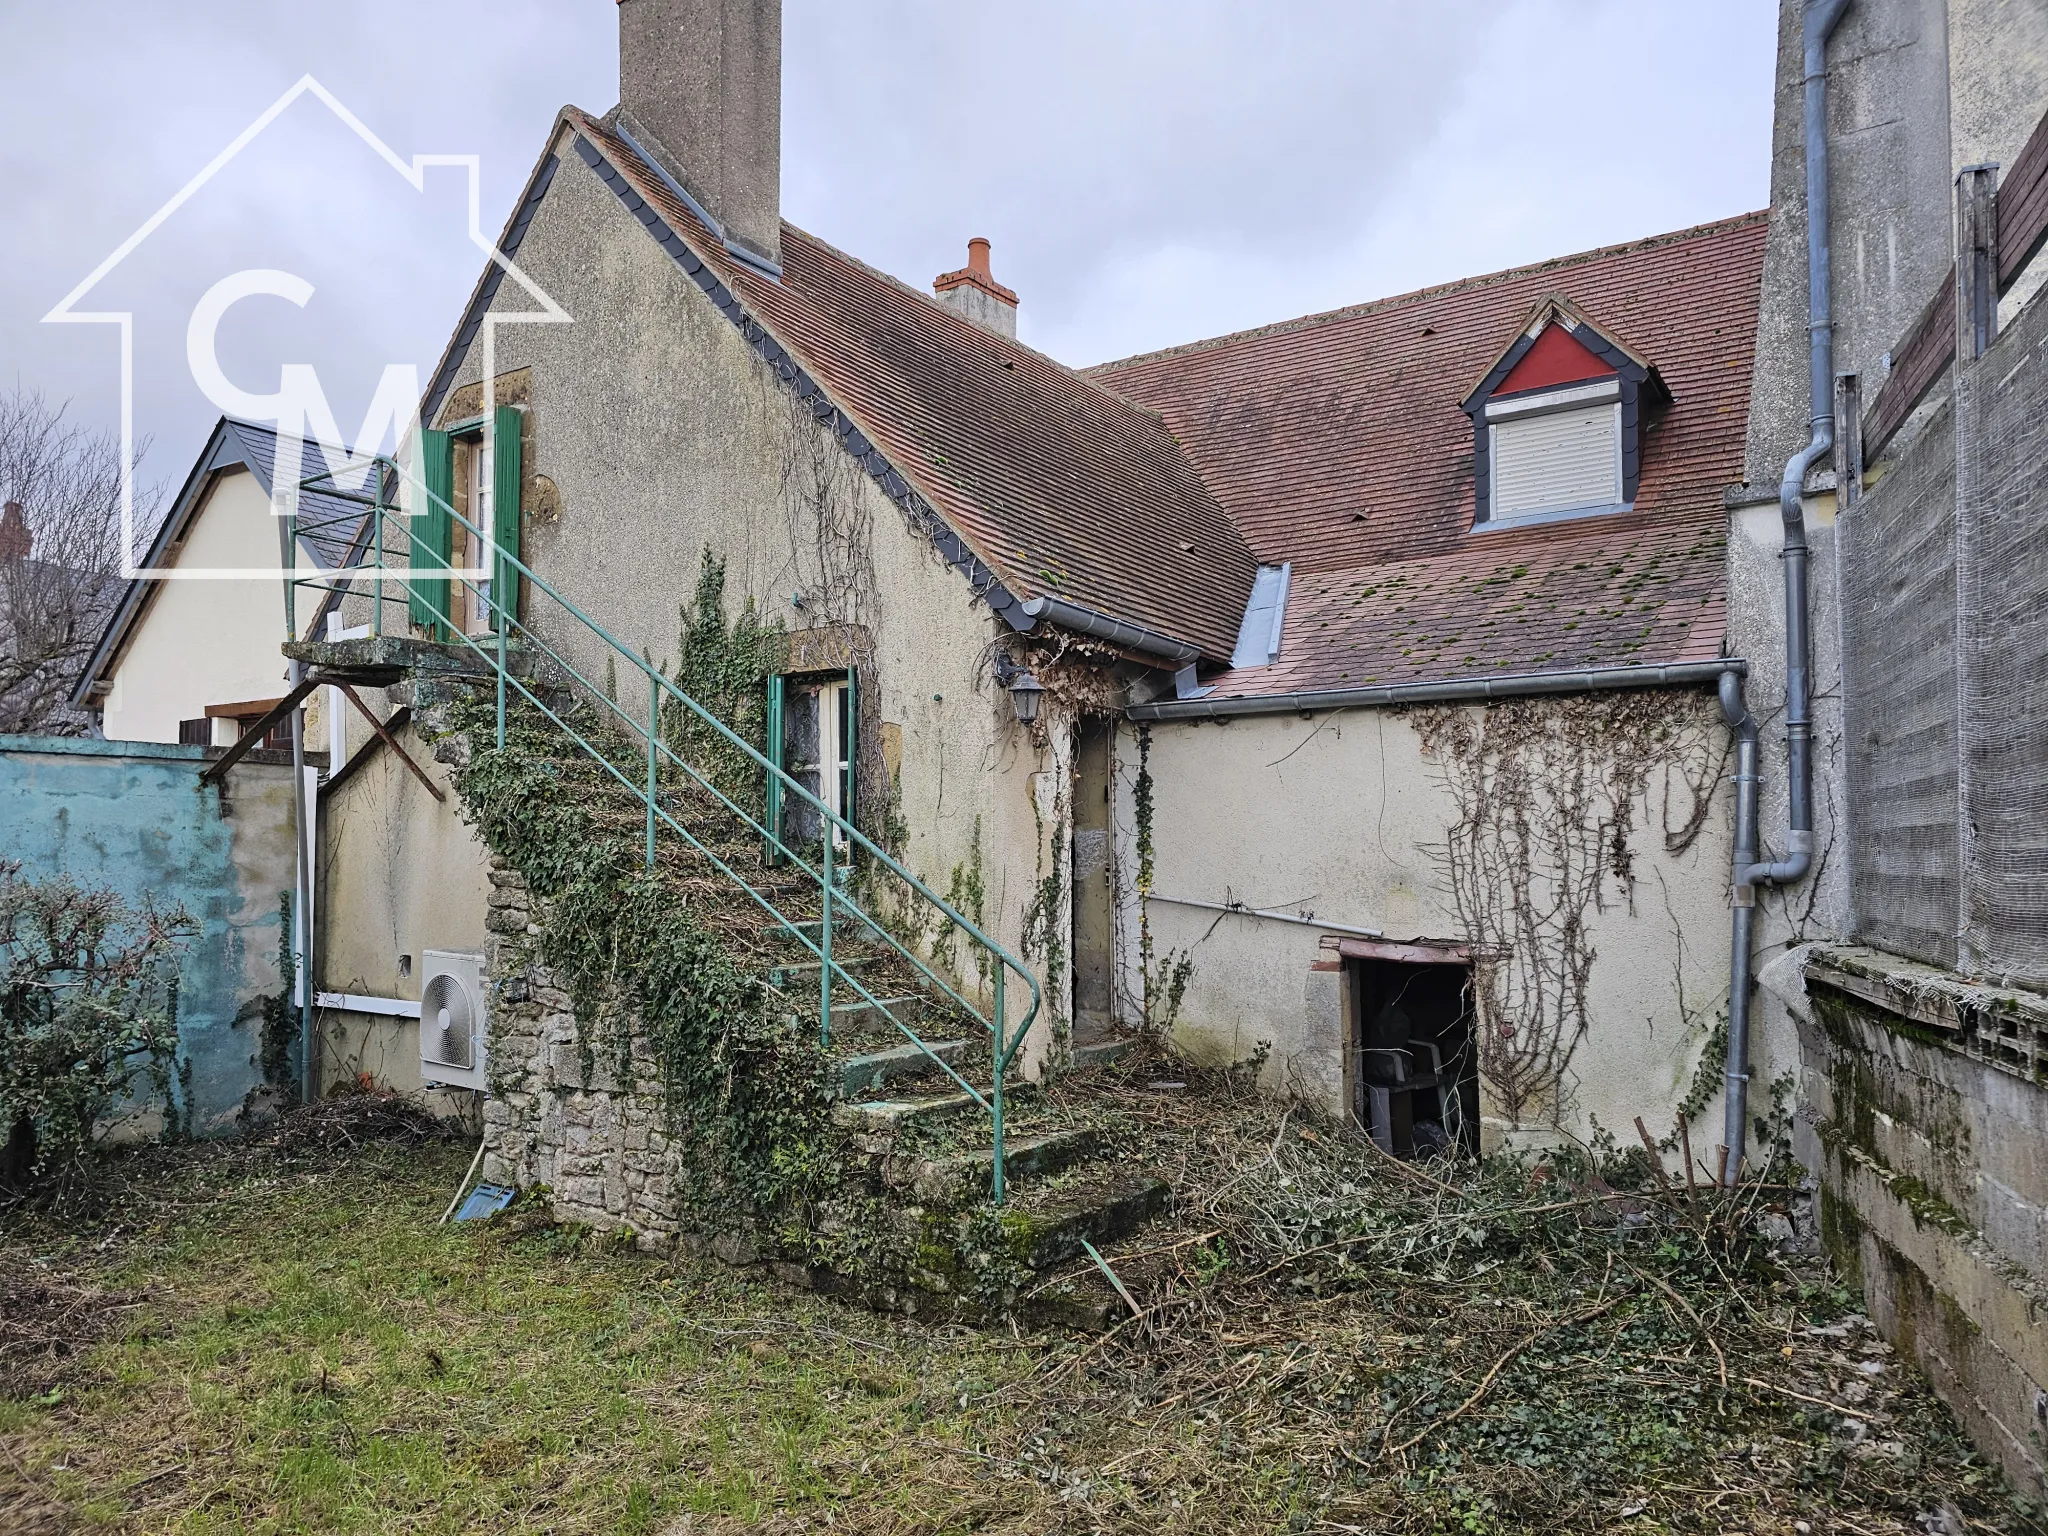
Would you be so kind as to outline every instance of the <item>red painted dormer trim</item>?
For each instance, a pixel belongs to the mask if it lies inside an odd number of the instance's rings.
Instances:
[[[1613,376],[1617,370],[1585,347],[1564,325],[1554,322],[1547,325],[1529,349],[1492,393],[1502,395]]]

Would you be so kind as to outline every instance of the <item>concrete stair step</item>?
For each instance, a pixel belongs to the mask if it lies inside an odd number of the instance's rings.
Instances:
[[[933,1206],[954,1206],[987,1199],[992,1192],[993,1149],[985,1149],[933,1159],[904,1160],[903,1166],[889,1170],[887,1182],[906,1190],[920,1203]],[[1032,1179],[1044,1179],[1094,1155],[1100,1143],[1096,1130],[1084,1127],[1064,1129],[1008,1140],[1005,1150],[1006,1191]]]
[[[1156,1176],[1105,1167],[1100,1178],[1060,1192],[1042,1207],[1026,1199],[1020,1232],[1028,1233],[1027,1250],[1019,1255],[1033,1270],[1044,1270],[1083,1253],[1080,1242],[1084,1238],[1099,1248],[1127,1235],[1164,1209],[1170,1195],[1170,1186]]]
[[[779,963],[768,969],[767,978],[769,985],[780,988],[805,978],[816,984],[822,967],[822,960],[811,959]],[[870,954],[841,955],[835,951],[834,958],[835,972],[858,973],[871,969],[882,957]],[[836,1004],[834,1010],[835,1018],[838,1011]]]
[[[1110,1064],[1128,1053],[1137,1042],[1131,1037],[1116,1037],[1074,1046],[1072,1050],[1072,1069],[1082,1071]]]
[[[874,925],[851,913],[841,910],[835,913],[834,926],[835,947],[843,943],[879,942],[884,949],[888,949],[886,938]],[[763,937],[783,942],[797,948],[803,940],[814,946],[821,942],[822,920],[817,918],[806,918],[792,924],[802,934],[802,941],[787,929],[777,924],[766,924],[760,929]],[[813,880],[809,886],[814,893],[818,887]]]
[[[879,1005],[863,999],[845,1003],[835,1003],[830,1011],[833,1032],[879,1029],[896,1035],[896,1023],[915,1029],[930,1009],[930,999],[921,993],[879,998]]]
[[[918,1079],[939,1073],[938,1061],[957,1068],[967,1055],[969,1041],[957,1039],[929,1042],[923,1047],[910,1043],[847,1057],[838,1064],[840,1094],[845,1100],[857,1102],[870,1099],[890,1084]]]
[[[980,1106],[971,1094],[955,1091],[855,1101],[834,1106],[834,1120],[854,1132],[865,1150],[884,1152],[892,1150],[898,1137],[910,1127],[967,1113],[980,1113]]]

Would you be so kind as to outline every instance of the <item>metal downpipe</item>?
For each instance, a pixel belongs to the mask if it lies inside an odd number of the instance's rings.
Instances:
[[[1741,675],[1731,671],[1721,674],[1719,697],[1724,716],[1737,737],[1735,829],[1734,833],[1730,991],[1724,1082],[1726,1113],[1723,1146],[1729,1150],[1719,1178],[1724,1187],[1731,1187],[1739,1171],[1746,1113],[1749,1022],[1753,975],[1754,885],[1743,881],[1743,872],[1755,866],[1758,837],[1758,727],[1744,700]]]
[[[1835,438],[1829,170],[1826,134],[1827,42],[1850,0],[1808,0],[1803,15],[1803,133],[1807,229],[1810,440],[1786,465],[1779,488],[1785,609],[1788,832],[1784,860],[1758,861],[1756,724],[1743,703],[1740,678],[1724,674],[1721,686],[1722,709],[1738,735],[1736,848],[1734,852],[1729,1036],[1727,1050],[1724,1188],[1739,1180],[1746,1144],[1749,1023],[1756,885],[1794,883],[1809,872],[1814,854],[1808,548],[1804,527],[1803,486],[1809,469],[1832,450]]]

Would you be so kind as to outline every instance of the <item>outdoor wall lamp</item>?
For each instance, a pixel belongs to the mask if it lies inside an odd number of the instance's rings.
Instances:
[[[998,655],[995,662],[998,681],[1006,687],[1010,694],[1016,718],[1020,724],[1029,726],[1035,723],[1039,716],[1044,689],[1027,668]]]

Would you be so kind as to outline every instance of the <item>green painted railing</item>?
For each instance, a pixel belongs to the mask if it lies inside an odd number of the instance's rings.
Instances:
[[[472,636],[450,611],[427,597],[439,639],[465,648],[486,665],[495,685],[497,746],[505,746],[508,705],[521,698],[644,805],[646,815],[645,858],[651,868],[664,829],[700,855],[818,961],[821,1044],[829,1047],[834,994],[842,988],[889,1021],[989,1116],[993,1159],[991,1191],[998,1204],[1005,1194],[1005,1082],[1041,1004],[1041,987],[1030,969],[830,806],[513,555],[497,548],[490,566],[524,588],[524,606],[410,537],[410,522],[433,507],[470,534],[472,549],[492,548],[482,529],[394,461],[380,456],[369,476],[374,491],[357,497],[335,488],[330,471],[309,476],[301,486],[362,503],[361,522],[329,530],[351,540],[355,555],[347,567],[299,580],[297,586],[371,600],[373,634],[382,635],[386,606],[395,601],[404,613],[421,593],[472,594],[492,633]],[[834,934],[848,931],[885,944],[989,1036],[991,1071],[986,1093],[962,1075],[834,954]],[[816,813],[821,834],[815,863],[678,753],[661,731],[664,709],[686,710],[761,770],[764,785],[779,785],[781,804],[805,803]],[[673,815],[663,803],[663,783],[707,791],[781,862],[770,866],[816,883],[820,912],[813,939],[810,920],[790,915]],[[983,952],[973,969],[988,979],[989,1006],[982,1008],[874,913],[847,886],[847,867],[835,857],[835,831],[878,878],[893,880],[909,906],[935,914]],[[537,674],[549,668],[644,754],[644,778],[629,775],[543,696],[553,691]],[[647,708],[645,719],[591,680],[563,651],[562,635],[594,636],[615,673],[645,677]],[[1030,1005],[1013,1025],[1006,1014],[1009,975],[1026,987]],[[515,674],[515,652],[544,661],[530,681]],[[297,633],[296,598],[288,588],[288,624]],[[290,528],[293,546],[312,521]],[[552,622],[536,622],[539,606]]]

